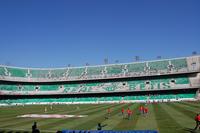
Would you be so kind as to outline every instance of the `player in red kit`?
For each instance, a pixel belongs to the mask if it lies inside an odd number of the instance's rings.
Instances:
[[[121,111],[122,117],[123,119],[124,117],[124,109],[123,107]]]
[[[144,110],[142,109],[144,109],[142,105],[139,107],[139,109],[141,116],[144,112]]]
[[[196,123],[196,127],[193,129],[195,130],[199,127],[200,129],[199,125],[200,127],[200,114],[197,114],[195,118]]]
[[[144,114],[148,114],[148,107],[144,107]]]
[[[110,117],[111,112],[111,108],[108,108],[107,112],[109,117]]]
[[[131,117],[131,113],[132,113],[130,109],[128,107],[127,112],[127,117],[129,121]]]
[[[111,113],[111,109],[109,107],[107,110],[107,116],[106,114],[105,119],[108,119],[109,118]]]

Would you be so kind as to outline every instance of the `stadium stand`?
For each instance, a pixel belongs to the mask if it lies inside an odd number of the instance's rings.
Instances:
[[[68,72],[68,76],[70,79],[70,77],[74,78],[72,77],[76,77],[81,78],[79,77],[83,76],[84,72],[85,74],[85,69],[87,68],[83,67],[81,68],[70,68]]]
[[[146,63],[134,63],[132,64],[127,64],[127,69],[129,73],[136,72],[144,72],[144,69],[146,65]]]
[[[51,78],[58,78],[67,77],[67,75],[68,69],[66,68],[62,68],[64,69],[53,69],[50,71],[51,75]]]
[[[199,73],[200,69],[200,56],[191,57],[172,59],[142,62],[123,64],[117,64],[97,66],[76,67],[60,68],[47,68],[43,69],[11,67],[12,66],[0,66],[0,95],[9,96],[16,96],[20,95],[25,96],[30,96],[30,99],[21,99],[20,97],[16,99],[2,98],[0,102],[5,103],[5,100],[11,103],[27,103],[60,102],[74,103],[79,102],[85,102],[89,103],[100,102],[113,102],[130,101],[134,102],[139,100],[140,101],[171,99],[195,99],[200,91],[197,91],[200,87]],[[184,89],[194,91],[197,93],[188,93],[174,94],[172,93],[164,95],[157,94],[157,92],[169,91],[186,90]],[[48,98],[33,99],[32,96],[37,96],[45,95],[49,96],[54,95],[58,98]],[[147,92],[152,95],[147,95],[141,94],[136,96],[135,93],[142,93]],[[70,98],[61,98],[60,95],[70,95]],[[103,96],[97,97],[101,94],[105,94],[108,96]],[[90,95],[90,97],[86,97],[85,95]],[[123,97],[119,97],[120,93]],[[117,97],[113,94],[119,95]],[[194,63],[196,64],[194,69]],[[124,93],[128,93],[125,96]],[[78,97],[74,95],[79,95]]]
[[[102,75],[105,68],[106,67],[101,66],[101,67],[96,66],[98,67],[87,67],[87,74],[86,72],[87,76],[87,77],[91,77],[92,79],[92,77],[101,76]]]
[[[124,65],[109,65],[111,66],[106,66],[106,70],[107,74],[113,76],[111,75],[116,75],[123,74]]]
[[[165,60],[163,61],[149,62],[148,63],[148,67],[150,67],[150,70],[162,70],[167,71],[169,63],[169,61],[167,60]]]
[[[195,94],[169,94],[167,95],[152,95],[146,96],[148,95],[138,96],[127,96],[121,97],[117,96],[107,97],[92,97],[76,98],[78,97],[72,98],[52,98],[28,99],[12,99],[0,100],[0,104],[35,104],[39,103],[43,104],[48,103],[91,103],[108,102],[118,102],[133,101],[131,102],[138,101],[145,101],[152,100],[150,101],[161,100],[175,100],[182,99],[180,100],[187,99],[193,99],[195,98]]]
[[[1,67],[0,65],[0,76],[5,76],[5,72],[4,67]]]
[[[175,69],[180,70],[178,69],[182,70],[180,69],[186,69],[187,67],[187,63],[186,59],[173,59],[175,60],[171,60],[171,64],[173,65]]]
[[[152,79],[148,80],[134,80],[130,81],[112,82],[90,83],[72,84],[66,84],[46,85],[25,85],[19,84],[15,85],[4,84],[0,84],[0,88],[1,92],[6,91],[13,91],[21,93],[23,93],[27,91],[35,91],[39,93],[42,91],[50,92],[51,91],[63,93],[85,93],[94,92],[92,93],[110,92],[137,91],[153,90],[172,89],[186,88],[191,86],[188,78],[186,77],[176,77],[174,78]]]
[[[77,80],[85,80],[85,78],[90,79],[100,79],[104,78],[105,75],[107,79],[108,78],[113,78],[113,77],[117,78],[129,76],[133,77],[137,77],[141,75],[144,76],[149,75],[149,72],[151,72],[151,75],[160,74],[160,75],[165,74],[181,72],[199,71],[200,68],[198,60],[199,56],[195,57],[180,58],[164,60],[152,61],[141,62],[125,64],[118,64],[99,66],[76,67],[48,69],[22,68],[4,66],[0,66],[0,77],[3,77],[3,79],[14,80],[16,81],[18,77],[19,79],[23,78],[23,81],[32,81],[36,82],[36,81],[40,82],[51,81],[58,81],[62,80],[66,81]]]
[[[49,78],[52,76],[50,75],[49,74],[50,70],[40,69],[30,69],[31,78]]]
[[[28,72],[27,69],[15,68],[6,67],[7,70],[10,74],[10,76],[15,77],[26,77]]]

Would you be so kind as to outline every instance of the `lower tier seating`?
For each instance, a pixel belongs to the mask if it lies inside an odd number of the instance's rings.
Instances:
[[[88,83],[65,84],[47,85],[24,85],[20,84],[16,85],[6,84],[0,84],[0,91],[7,92],[5,91],[12,93],[12,92],[25,93],[35,92],[39,93],[41,92],[46,93],[50,92],[61,93],[88,93],[109,92],[113,92],[132,91],[139,91],[152,90],[156,90],[184,88],[190,87],[190,82],[188,78],[186,77],[177,77],[175,78],[153,79],[149,80],[138,80],[111,82]]]
[[[0,100],[0,104],[20,104],[37,103],[73,103],[77,103],[75,102],[82,103],[90,103],[107,102],[114,102],[133,101],[137,101],[141,100],[145,101],[152,100],[164,100],[169,99],[167,100],[173,99],[178,100],[176,99],[194,98],[195,98],[196,94],[192,93],[190,94],[176,94],[158,95],[149,95],[131,96],[126,96],[122,97],[118,96],[106,97],[92,97],[76,98],[78,97],[70,98],[49,98],[31,99],[16,99],[12,100],[10,99],[4,100]]]

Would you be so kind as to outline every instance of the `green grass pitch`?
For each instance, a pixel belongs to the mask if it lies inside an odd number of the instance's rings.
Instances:
[[[151,104],[147,105],[149,109],[149,114],[146,116],[140,116],[138,109],[141,104],[140,103],[122,104],[98,104],[93,105],[89,104],[75,105],[53,105],[53,109],[51,110],[49,105],[32,105],[20,106],[0,107],[0,133],[26,133],[31,132],[31,127],[34,121],[38,122],[38,127],[42,133],[49,132],[56,132],[57,130],[68,129],[77,129],[91,130],[95,129],[98,122],[108,125],[102,129],[109,130],[143,130],[148,129],[157,130],[161,133],[190,133],[195,126],[194,118],[196,114],[200,112],[200,106],[199,102],[181,102],[179,103],[165,103]],[[84,115],[88,115],[88,117],[80,118],[60,118],[56,119],[50,118],[18,118],[17,116],[27,114],[58,114]],[[133,117],[129,120],[125,119],[122,119],[121,112],[122,107],[125,109],[129,108],[134,111]],[[111,109],[111,115],[109,119],[105,119],[107,113],[107,109],[110,107]],[[47,106],[47,112],[45,113],[43,109]],[[196,130],[197,133],[200,131]]]

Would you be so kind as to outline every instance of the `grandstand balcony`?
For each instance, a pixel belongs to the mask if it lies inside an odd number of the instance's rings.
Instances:
[[[131,92],[146,91],[167,90],[172,90],[190,88],[199,88],[200,84],[192,84],[189,77],[185,75],[186,76],[181,76],[159,77],[144,79],[132,79],[122,80],[124,79],[113,81],[106,81],[90,82],[86,82],[78,83],[80,82],[70,83],[65,82],[50,84],[36,84],[38,83],[30,84],[26,84],[18,82],[10,84],[11,83],[6,83],[2,82],[0,85],[0,94],[5,95],[17,95],[15,94],[24,95],[39,95],[46,94],[44,95],[57,94],[78,94],[99,93],[106,93],[127,92]]]
[[[151,61],[132,63],[118,64],[107,65],[93,66],[81,67],[59,68],[52,69],[48,68],[46,69],[24,68],[5,66],[0,66],[0,80],[14,81],[27,82],[46,82],[69,81],[89,80],[106,79],[120,78],[133,77],[139,77],[159,75],[163,75],[178,74],[185,73],[200,72],[200,56],[194,56],[196,57],[191,57],[172,59],[163,60]]]

